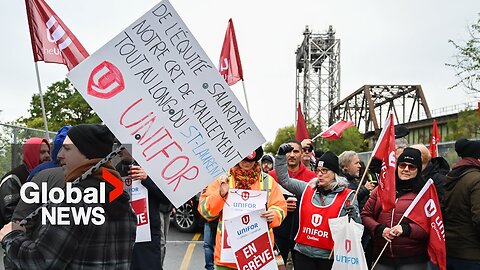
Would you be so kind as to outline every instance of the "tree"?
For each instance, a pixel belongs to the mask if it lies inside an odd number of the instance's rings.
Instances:
[[[295,135],[296,131],[295,126],[291,125],[279,129],[276,134],[276,136],[274,142],[267,142],[264,147],[264,151],[267,153],[271,153],[274,154],[276,153],[279,146],[286,141],[295,139]]]
[[[79,92],[75,90],[75,89],[68,79],[67,79],[53,83],[44,94],[44,101],[49,130],[56,131],[65,125],[90,124],[98,124],[102,122],[98,116],[83,98]],[[43,119],[39,94],[33,94],[29,109],[30,117],[18,119],[18,122],[24,124],[28,127],[42,129],[44,128]]]
[[[456,55],[456,64],[451,64],[447,63],[446,65],[456,69],[456,75],[460,80],[448,89],[454,88],[460,85],[466,86],[467,93],[472,93],[476,94],[480,93],[480,22],[480,17],[476,23],[471,25],[469,28],[469,33],[470,39],[465,42],[465,44],[460,44],[452,40],[448,40],[458,51]]]
[[[459,112],[458,115],[457,121],[451,121],[447,123],[449,131],[454,131],[446,137],[446,141],[454,141],[460,138],[475,138],[479,136],[480,132],[480,118],[478,110],[464,110],[466,111]]]

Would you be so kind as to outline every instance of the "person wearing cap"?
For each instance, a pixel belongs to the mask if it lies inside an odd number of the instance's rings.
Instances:
[[[91,195],[89,202],[82,200],[76,204],[65,200],[56,203],[50,203],[43,209],[50,213],[58,209],[71,209],[67,218],[62,218],[66,225],[53,224],[48,220],[42,225],[40,214],[29,220],[26,227],[29,231],[19,224],[10,222],[0,230],[0,239],[6,255],[19,269],[129,269],[136,235],[136,217],[129,203],[128,195],[124,192],[112,202],[107,198],[96,198],[96,203]],[[65,174],[65,183],[72,182],[85,173],[111,152],[113,144],[113,135],[105,125],[79,125],[71,128],[68,132],[58,157]],[[119,174],[108,161],[97,170],[84,175],[84,179],[73,186],[85,194],[94,194],[91,190],[97,190],[97,194],[103,195],[99,192],[101,183],[105,183],[105,197],[115,188],[104,180],[101,173],[105,170],[119,179]],[[81,212],[88,213],[94,206],[103,209],[105,222],[93,223],[94,216],[87,223],[75,222],[72,212]],[[29,223],[35,223],[31,227]]]
[[[407,218],[403,218],[401,223],[399,224],[400,219],[425,184],[425,181],[421,174],[422,161],[420,150],[407,147],[399,157],[397,161],[395,174],[396,194],[396,203],[394,209],[387,211],[383,211],[381,207],[381,203],[377,188],[372,192],[361,213],[363,224],[372,237],[373,245],[373,258],[376,260],[387,241],[389,245],[382,254],[378,263],[375,268],[378,270],[397,270],[401,269],[426,270],[429,259],[427,251],[428,241],[428,233],[423,230],[420,226]]]
[[[358,206],[357,200],[353,201],[354,191],[347,188],[348,182],[344,177],[340,175],[340,169],[337,156],[330,151],[325,152],[316,162],[316,166],[317,178],[315,178],[308,183],[289,177],[287,166],[286,154],[292,150],[292,146],[288,144],[283,144],[279,147],[275,161],[275,167],[278,183],[284,188],[295,195],[300,198],[299,215],[299,228],[295,240],[294,255],[295,259],[294,264],[294,269],[331,269],[334,260],[329,259],[331,251],[333,248],[333,241],[327,220],[329,219],[347,215],[359,223]],[[319,224],[313,224],[312,214],[316,213],[322,216],[324,221]],[[316,228],[318,233],[312,232],[306,228]],[[318,231],[322,232],[320,238]]]
[[[263,172],[267,173],[272,170],[273,170],[273,161],[274,163],[273,157],[269,154],[264,154],[260,161],[262,170]]]
[[[291,254],[292,262],[295,263],[294,249],[295,245],[295,236],[298,230],[298,217],[299,213],[298,208],[301,196],[297,196],[283,189],[285,199],[287,202],[287,215],[281,225],[274,229],[275,241],[286,265],[287,263],[287,259],[290,253]],[[292,178],[303,181],[307,183],[311,180],[316,177],[316,174],[307,168],[302,161],[304,154],[303,156],[302,144],[295,140],[291,140],[286,142],[291,146],[291,150],[286,155],[288,175]],[[277,181],[276,170],[272,170],[269,174]]]
[[[261,146],[229,170],[227,175],[223,175],[214,180],[202,193],[199,200],[198,211],[208,222],[218,217],[219,220],[216,237],[216,242],[214,252],[214,257],[215,269],[221,270],[224,269],[238,269],[235,263],[222,262],[220,256],[221,252],[222,228],[223,219],[222,214],[222,210],[228,206],[226,203],[230,188],[253,190],[267,190],[267,210],[261,213],[268,223],[270,230],[270,239],[274,239],[272,228],[279,226],[286,215],[286,203],[280,188],[273,178],[267,174],[262,172],[259,162],[263,154],[263,150]]]
[[[447,175],[444,187],[443,212],[443,219],[445,227],[445,231],[447,258],[447,269],[455,270],[460,269],[465,270],[476,269],[480,269],[480,141],[475,141],[462,138],[456,141],[455,146],[455,150],[462,159],[452,166],[452,170]]]

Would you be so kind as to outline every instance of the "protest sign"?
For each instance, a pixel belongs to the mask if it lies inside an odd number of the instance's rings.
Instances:
[[[162,1],[70,72],[68,77],[93,109],[116,136],[122,144],[132,144],[132,155],[175,206],[179,206],[205,187],[215,178],[223,174],[264,142],[264,138],[224,80],[182,20],[168,1]]]
[[[238,269],[249,270],[278,270],[277,264],[275,258],[272,247],[272,241],[270,238],[268,231],[268,225],[265,218],[261,217],[261,214],[265,209],[246,213],[243,215],[237,216],[229,220],[225,220],[226,227],[236,241],[231,241],[232,250],[235,256],[236,262]]]
[[[138,179],[137,181],[132,181],[132,186],[131,190],[132,198],[131,204],[134,211],[137,217],[136,243],[141,242],[151,242],[150,223],[150,217],[148,205],[148,191],[141,183]]]
[[[226,221],[256,210],[264,211],[266,210],[267,196],[267,192],[258,190],[230,189],[228,198],[223,209],[223,220],[222,227],[221,256],[221,261],[224,262],[235,263],[235,257],[232,248],[227,228],[225,226]],[[237,239],[234,235],[232,239]]]

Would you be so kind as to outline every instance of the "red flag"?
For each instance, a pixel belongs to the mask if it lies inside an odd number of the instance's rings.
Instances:
[[[300,102],[299,101],[297,108],[297,116],[296,135],[296,140],[300,142],[305,139],[309,139],[310,138],[305,121],[301,108]]]
[[[439,143],[441,138],[436,121],[435,119],[433,122],[432,134],[430,142],[429,148],[431,155],[432,158],[434,158],[438,156],[438,141]]]
[[[343,134],[342,134],[344,130],[355,125],[354,121],[350,121],[340,120],[331,126],[326,130],[320,134],[320,136],[325,138],[328,140],[335,140],[341,138]]]
[[[382,206],[383,211],[387,211],[394,208],[395,204],[395,170],[396,166],[395,147],[395,137],[393,116],[391,113],[387,118],[384,126],[372,154],[376,158],[382,160],[382,165],[379,180],[378,191]]]
[[[233,85],[240,80],[243,80],[243,73],[237,44],[236,37],[233,24],[232,19],[229,19],[228,25],[220,57],[219,65],[219,69],[220,73],[226,81],[229,86]]]
[[[446,256],[445,237],[443,220],[439,202],[436,189],[432,179],[429,179],[425,185],[405,212],[403,216],[413,221],[429,234],[428,252],[431,262],[438,265],[441,270],[446,270]]]
[[[87,52],[70,30],[66,26],[47,4],[44,0],[25,0],[33,53],[35,62],[40,61],[51,63],[65,64],[69,70],[70,70],[90,55]]]

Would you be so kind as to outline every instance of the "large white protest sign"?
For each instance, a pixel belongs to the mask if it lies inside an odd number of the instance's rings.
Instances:
[[[132,155],[175,206],[179,206],[207,185],[216,177],[222,174],[263,143],[265,139],[187,27],[168,1],[162,1],[70,72],[68,77],[89,104],[122,143],[132,145]]]
[[[223,209],[223,219],[225,222],[222,223],[222,232],[223,232],[221,244],[220,260],[223,262],[235,263],[235,257],[231,244],[236,237],[230,237],[228,229],[224,226],[226,221],[237,217],[256,210],[262,211],[266,211],[267,196],[267,192],[258,190],[230,189],[228,198]]]
[[[134,211],[137,217],[136,242],[147,242],[151,241],[150,220],[150,214],[148,204],[148,190],[142,185],[140,180],[135,180],[137,181],[132,181],[131,190],[131,204]]]
[[[265,218],[260,215],[265,210],[258,210],[246,213],[243,215],[237,216],[229,220],[225,220],[226,227],[230,233],[230,236],[236,240],[231,242],[232,249],[238,269],[249,270],[278,270],[277,264],[275,258],[272,247],[272,240],[269,235],[268,230],[268,225]]]

